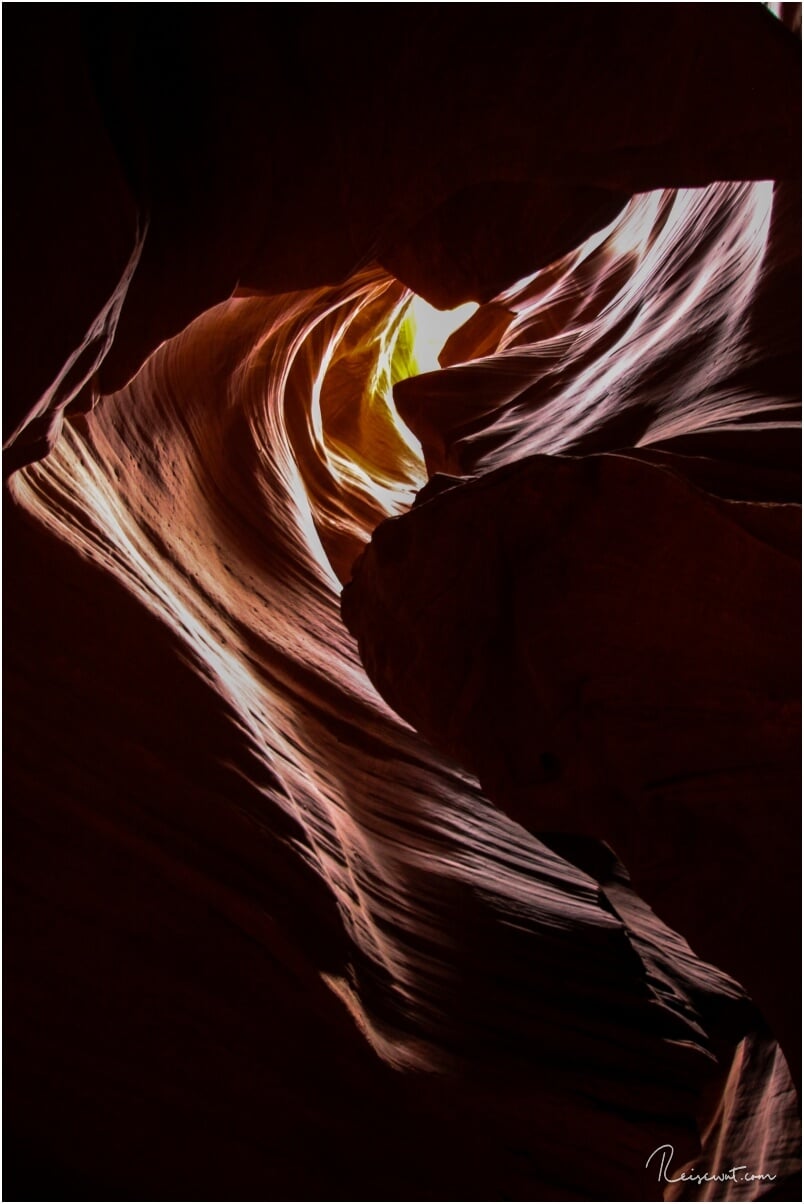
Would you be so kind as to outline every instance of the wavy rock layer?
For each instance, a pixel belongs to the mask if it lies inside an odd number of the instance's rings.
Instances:
[[[131,9],[122,37],[114,10],[96,5],[60,11],[43,27],[24,10],[9,10],[8,29],[15,51],[12,101],[27,120],[12,125],[7,167],[14,180],[7,285],[16,299],[7,330],[15,354],[3,422],[8,470],[43,454],[57,437],[61,413],[125,385],[157,346],[240,286],[273,293],[340,282],[375,259],[436,305],[483,300],[578,245],[636,192],[728,180],[797,179],[800,171],[800,44],[761,6],[645,5],[599,10],[545,4],[531,13],[527,33],[489,7],[396,9],[351,7]]]
[[[779,292],[798,235],[782,190],[772,205],[769,185],[638,198],[609,232],[505,299],[512,316],[493,357],[399,384],[400,410],[422,438],[431,471],[482,473],[473,485],[436,477],[411,515],[380,527],[344,601],[370,675],[401,714],[476,772],[491,798],[531,830],[571,830],[611,839],[665,915],[763,998],[798,1062],[798,1010],[782,942],[772,939],[798,894],[797,853],[788,836],[797,830],[799,787],[798,565],[800,540],[795,397],[798,332],[793,322],[767,323],[769,300]],[[777,813],[779,837],[758,842],[768,806]],[[724,904],[720,916],[705,905],[712,890]],[[458,398],[473,397],[473,413],[460,412]]]
[[[602,21],[593,64],[567,10],[543,18],[565,64],[551,76],[483,10],[462,28],[446,81],[422,68],[454,30],[439,5],[388,59],[389,95],[415,59],[435,121],[414,172],[414,117],[391,107],[379,188],[366,172],[356,66],[389,17],[347,46],[334,86],[328,7],[305,11],[271,71],[214,74],[213,98],[177,159],[166,75],[146,103],[144,49],[153,35],[190,99],[206,68],[266,49],[256,36],[244,52],[220,12],[205,26],[136,16],[133,38],[104,61],[103,14],[84,33],[91,87],[81,75],[75,120],[104,166],[85,114],[98,97],[125,180],[122,224],[96,295],[89,283],[62,326],[56,304],[43,313],[70,348],[20,374],[10,444],[6,547],[15,577],[7,598],[8,771],[7,1104],[17,1194],[80,1193],[84,1198],[787,1199],[800,1169],[796,1096],[778,1038],[791,1060],[793,957],[780,932],[789,912],[796,580],[793,573],[797,404],[799,243],[794,185],[701,183],[791,174],[792,42],[767,14],[737,5],[721,28],[706,6],[658,6]],[[706,118],[651,70],[633,77],[648,20],[673,49],[718,69],[726,93]],[[298,130],[231,125],[267,88],[273,101],[302,72],[312,91],[301,125],[329,113],[328,154],[298,162]],[[484,302],[442,349],[442,371],[416,376],[422,346],[406,281],[436,300]],[[611,112],[556,105],[563,121],[522,157],[536,110],[561,84],[568,60],[576,74],[598,70]],[[489,61],[496,107],[474,117],[472,155],[451,137],[460,115],[435,100],[460,95]],[[665,1144],[700,1176],[743,1164],[773,1181],[660,1183],[649,1154]],[[728,82],[750,48],[764,72],[759,107]],[[340,589],[365,548],[343,606],[362,653],[340,619]],[[268,219],[259,204],[268,164],[277,179]],[[477,233],[483,212],[495,213],[499,238]]]

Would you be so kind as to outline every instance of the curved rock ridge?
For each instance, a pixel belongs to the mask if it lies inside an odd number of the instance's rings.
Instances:
[[[800,309],[799,77],[796,39],[761,6],[597,6],[534,5],[530,36],[490,6],[427,6],[408,24],[392,6],[133,6],[124,38],[103,6],[77,6],[16,41],[34,134],[14,141],[18,361],[7,419],[6,868],[6,1196],[10,1198],[471,1199],[792,1199],[800,1192],[796,974],[798,664]],[[442,307],[478,302],[426,374],[411,285]],[[367,63],[382,62],[382,102],[366,105]],[[654,1152],[671,1147],[674,1183],[658,1173]]]
[[[483,357],[454,367],[450,344],[444,350],[445,371],[403,381],[394,389],[401,413],[422,440],[432,482],[408,517],[378,529],[343,603],[370,674],[399,712],[478,773],[493,798],[533,830],[558,823],[614,838],[620,802],[612,796],[604,819],[598,805],[612,790],[612,755],[626,757],[616,797],[643,790],[634,777],[634,740],[644,740],[644,782],[689,779],[689,792],[720,791],[726,810],[695,854],[722,866],[737,899],[745,897],[741,878],[717,849],[736,807],[747,822],[739,865],[747,864],[764,804],[780,805],[778,848],[769,845],[754,891],[769,874],[778,888],[775,928],[798,890],[789,834],[797,831],[800,454],[798,412],[800,341],[797,295],[789,289],[800,262],[800,224],[788,189],[760,184],[636,198],[613,225],[557,264],[504,294],[451,341],[471,353],[470,329],[476,329]],[[798,1023],[783,956],[759,936],[768,923],[756,917],[755,951],[767,946],[752,979],[788,1013],[784,1024],[795,1059]],[[584,713],[627,707],[636,725],[619,754],[595,753]],[[702,786],[681,731],[685,723],[721,778],[739,747],[751,779],[743,806],[736,783]],[[742,939],[727,922],[722,956],[736,974]],[[571,785],[578,763],[603,756],[599,768]],[[662,755],[646,734],[646,715],[653,710]],[[615,842],[623,850],[633,836],[630,812]],[[664,774],[656,766],[667,755],[678,763]],[[494,328],[497,350],[489,355],[487,339]],[[777,852],[787,866],[773,875]]]
[[[696,452],[708,459],[712,473],[726,472],[719,462],[737,457],[744,470],[735,476],[734,488],[749,489],[767,461],[778,490],[786,488],[782,469],[791,469],[786,498],[797,500],[799,371],[796,354],[801,308],[794,283],[799,257],[799,190],[766,182],[647,194],[635,197],[610,225],[549,268],[520,283],[477,312],[462,338],[464,365],[457,363],[457,333],[443,351],[444,371],[409,378],[397,386],[395,396],[401,414],[421,440],[429,471],[461,475],[484,472],[529,454],[586,453],[629,447]],[[741,429],[749,452],[710,449],[718,435],[724,444],[736,442]]]
[[[117,912],[111,932],[138,922],[145,872],[192,896],[257,945],[261,1009],[279,1025],[290,1066],[283,1070],[272,1049],[262,1053],[258,1078],[281,1091],[292,1119],[297,1091],[313,1092],[317,1128],[333,1107],[332,1091],[346,1092],[343,1124],[358,1123],[352,1092],[397,1116],[400,1135],[423,1144],[402,1178],[410,1195],[433,1173],[434,1148],[421,1129],[444,1125],[445,1180],[494,1175],[513,1196],[592,1198],[600,1190],[630,1198],[661,1198],[643,1163],[652,1149],[669,1139],[679,1160],[693,1158],[708,1133],[722,1156],[736,1130],[738,1160],[765,1124],[778,1136],[777,1176],[795,1171],[794,1099],[782,1069],[772,1108],[753,1122],[744,1104],[737,1127],[716,1104],[745,1079],[734,1051],[763,1024],[735,983],[696,957],[634,894],[621,867],[581,837],[534,837],[487,804],[472,783],[397,719],[374,693],[338,618],[338,574],[381,518],[405,508],[423,477],[421,461],[389,404],[393,381],[411,355],[402,309],[408,297],[392,279],[374,270],[343,287],[273,298],[239,297],[209,312],[152,357],[128,389],[71,418],[48,458],[11,478],[14,499],[41,530],[24,532],[35,581],[55,536],[64,550],[54,584],[64,615],[48,670],[64,683],[59,722],[50,725],[54,768],[89,738],[93,778],[63,776],[44,813],[51,825],[97,847],[44,885],[35,866],[24,866],[24,880],[59,910],[68,903],[73,873],[83,873],[84,911],[59,926],[59,941],[80,969],[64,1002],[63,1040],[48,1049],[54,1068],[97,1057],[98,992],[106,967],[84,961],[83,942],[98,939],[95,907],[110,894]],[[180,1174],[145,1120],[110,1106],[103,1091],[79,1104],[71,1088],[56,1094],[61,1134],[48,1135],[59,1163],[81,1166],[82,1130],[124,1121],[157,1155],[139,1172]],[[356,1078],[288,1081],[297,1043],[331,1031],[362,1067]],[[75,679],[56,650],[76,626],[100,627],[113,642],[117,612],[125,616],[120,647],[92,655]],[[15,1021],[17,1057],[33,1064],[44,1018],[37,987]],[[287,1175],[283,1158],[251,1147],[242,1174],[270,1183]],[[229,1133],[242,1114],[219,1077],[204,1104]],[[161,1047],[117,1004],[115,1031],[138,1039],[147,1065]],[[96,858],[126,855],[134,884],[122,899]],[[39,779],[16,791],[12,815],[22,825],[42,806]],[[111,1055],[99,1038],[121,1087],[148,1093],[147,1078]],[[438,1081],[423,1115],[411,1113],[411,1085],[435,1073]],[[462,1126],[481,1123],[485,1133],[474,1160],[457,1154]],[[463,492],[463,486],[395,521],[419,522]],[[223,984],[225,1006],[251,1010],[236,981]],[[306,983],[304,1006],[282,1013],[292,981]],[[153,944],[152,936],[119,974],[127,982]],[[401,586],[399,602],[414,601],[424,575]],[[156,974],[161,991],[175,993],[174,970]],[[561,489],[547,491],[549,514],[568,501]],[[326,1182],[354,1182],[337,1159]],[[497,579],[485,561],[470,589]],[[343,1001],[359,1024],[344,1039]],[[386,651],[408,648],[401,625]],[[767,1081],[738,1089],[753,1102]],[[469,526],[482,561],[481,523]],[[152,1026],[163,1014],[153,1002],[144,1011]],[[380,525],[376,547],[398,528]],[[222,936],[216,958],[233,956]],[[181,1053],[172,1075],[186,1075]],[[183,1124],[198,1124],[184,1104]]]
[[[351,7],[131,9],[121,37],[114,9],[97,5],[59,10],[44,28],[26,9],[9,9],[7,29],[16,49],[9,98],[27,120],[10,129],[6,163],[14,182],[6,285],[17,300],[9,320],[9,391],[3,423],[7,473],[47,452],[66,407],[84,408],[127,383],[158,345],[241,286],[273,294],[343,281],[375,260],[440,308],[489,299],[527,273],[554,261],[610,221],[633,193],[735,180],[798,179],[800,172],[800,41],[761,5],[645,5],[577,11],[564,4],[531,9],[527,32],[488,5],[419,7],[402,18],[396,9]],[[381,103],[366,103],[367,70],[382,73]]]
[[[378,529],[343,598],[344,618],[358,636],[362,661],[388,701],[421,732],[477,774],[487,795],[533,832],[569,831],[610,841],[666,915],[672,914],[697,947],[748,982],[790,1040],[797,1029],[797,1008],[784,949],[771,935],[795,906],[798,854],[793,841],[799,807],[799,666],[797,662],[800,508],[793,505],[721,501],[673,473],[671,455],[657,466],[622,454],[584,457],[533,457],[448,490]],[[773,829],[761,840],[768,808],[775,816]],[[706,906],[713,890],[723,910]]]
[[[343,596],[343,612],[371,678],[398,713],[477,775],[488,797],[537,836],[608,840],[630,868],[641,892],[707,956],[746,983],[798,1067],[800,1034],[796,963],[782,933],[799,895],[800,618],[799,324],[779,305],[801,242],[786,192],[765,185],[637,197],[613,226],[561,262],[497,299],[486,324],[483,306],[472,320],[483,358],[401,382],[394,390],[401,412],[422,439],[432,480],[410,513],[378,527]],[[452,339],[471,353],[470,326]],[[486,346],[495,328],[496,353]]]

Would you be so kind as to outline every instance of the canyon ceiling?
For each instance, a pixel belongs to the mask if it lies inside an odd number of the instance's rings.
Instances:
[[[5,10],[5,1142],[5,1199],[800,1200],[800,524],[801,250],[800,5],[698,4],[6,5]],[[673,1163],[663,1177],[651,1152],[669,1145]]]

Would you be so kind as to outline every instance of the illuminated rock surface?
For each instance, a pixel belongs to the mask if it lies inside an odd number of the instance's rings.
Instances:
[[[796,1097],[780,1046],[796,1065],[798,726],[799,83],[796,39],[759,6],[596,6],[579,23],[574,6],[534,6],[530,37],[485,6],[424,6],[352,6],[135,6],[124,38],[109,5],[56,16],[41,37],[15,10],[12,29],[31,130],[16,130],[6,468],[6,1198],[662,1199],[794,1199],[800,1154]],[[773,1182],[662,1185],[646,1159],[663,1143],[701,1174],[744,1164]],[[427,310],[405,286],[442,305],[482,304],[446,341],[438,372],[425,341]]]

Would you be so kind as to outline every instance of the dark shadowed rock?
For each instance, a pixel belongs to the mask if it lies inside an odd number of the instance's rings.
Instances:
[[[796,1057],[797,1010],[791,956],[782,933],[798,891],[799,768],[799,508],[795,506],[724,502],[681,479],[667,455],[659,467],[623,455],[572,459],[538,456],[456,487],[378,528],[343,595],[343,612],[370,676],[399,714],[476,773],[492,800],[531,831],[569,832],[610,841],[661,915],[685,932],[696,950],[743,980]]]

